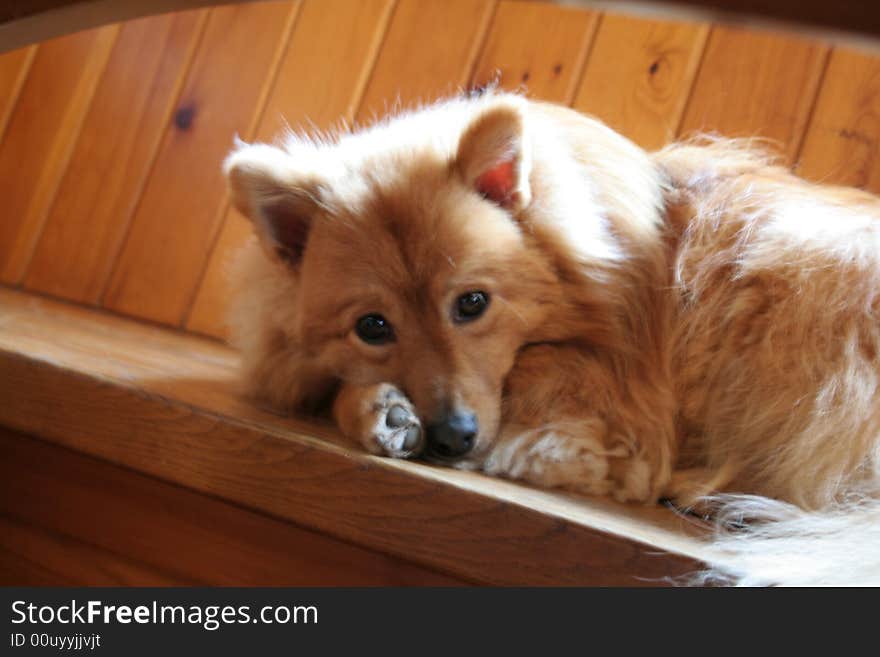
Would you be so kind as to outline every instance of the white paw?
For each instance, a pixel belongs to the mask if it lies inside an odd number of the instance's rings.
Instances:
[[[384,384],[377,387],[377,393],[369,412],[369,416],[361,425],[367,429],[367,445],[372,451],[397,458],[410,458],[418,455],[424,447],[424,430],[412,404],[401,391],[389,384]]]
[[[604,495],[610,492],[613,483],[609,480],[609,458],[618,455],[603,448],[600,442],[586,431],[576,436],[545,429],[539,429],[525,432],[500,443],[485,461],[484,469],[487,473],[523,480],[538,486],[550,488],[564,488],[587,494]]]

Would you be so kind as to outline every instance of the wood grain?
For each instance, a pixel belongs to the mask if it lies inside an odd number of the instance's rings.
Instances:
[[[571,103],[598,20],[599,13],[541,3],[527,3],[504,0],[497,7],[486,42],[471,81],[472,87],[482,87],[497,81],[501,88],[512,90],[525,89],[531,97],[566,104]]]
[[[837,49],[832,53],[813,116],[805,138],[797,169],[800,175],[817,181],[864,187],[876,193],[880,192],[880,81],[880,59],[860,52]]]
[[[109,308],[141,318],[176,325],[182,321],[197,286],[225,208],[225,188],[220,165],[236,134],[249,138],[260,115],[276,66],[284,51],[298,4],[273,2],[231,6],[212,10],[201,42],[174,113],[145,186],[102,301]]]
[[[188,12],[138,20],[124,24],[96,93],[24,281],[26,287],[69,299],[95,304],[106,286],[109,274],[172,110],[207,16],[206,12]]]
[[[408,106],[417,102],[427,102],[441,96],[459,92],[468,83],[495,5],[495,0],[399,0],[356,118],[364,122],[385,114],[397,105]]]
[[[0,197],[3,203],[3,220],[0,224],[0,281],[15,284],[20,282],[42,228],[100,76],[104,69],[119,29],[116,25],[65,37],[42,44],[38,49],[8,125],[6,135],[0,147]]]
[[[635,507],[537,490],[471,473],[370,456],[350,447],[327,423],[284,417],[257,408],[236,393],[237,357],[221,344],[0,289],[0,424],[100,458],[389,554],[472,581],[499,584],[629,584],[662,584],[663,578],[694,570],[704,547],[681,520],[662,508]]]
[[[176,586],[197,584],[191,578],[180,579],[169,576],[123,555],[96,547],[90,543],[35,525],[29,521],[9,517],[0,512],[0,586]]]
[[[68,584],[71,577],[80,585],[115,583],[150,585],[158,578],[177,584],[260,586],[451,585],[463,582],[372,551],[366,550],[230,504],[23,435],[0,429],[0,528],[7,524],[20,528],[18,534],[0,533],[0,585],[26,584],[33,567],[17,573],[3,574],[2,553],[27,554],[27,561],[55,574],[56,580],[42,583]],[[108,564],[137,564],[138,570],[127,570],[124,581],[105,581]],[[68,543],[88,547],[98,554],[70,554]],[[32,537],[47,536],[41,545],[31,546]],[[81,562],[78,566],[69,562],[76,557]],[[115,566],[113,575],[123,569]]]
[[[640,19],[622,15],[605,14],[602,18],[574,104],[574,108],[596,116],[643,147],[649,149],[659,148],[676,136],[710,30],[709,24],[679,23]]]
[[[782,152],[791,163],[797,154],[825,66],[829,49],[821,43],[774,34],[717,26],[710,35],[705,55],[690,98],[680,132],[683,137],[697,131],[711,131],[727,136],[767,138],[777,143]]]
[[[303,4],[286,54],[283,60],[254,138],[258,141],[271,142],[287,128],[304,131],[325,130],[352,121],[384,34],[393,5],[392,0],[306,0]],[[252,232],[249,222],[230,206],[226,211],[220,236],[213,250],[186,325],[189,330],[219,337],[225,336],[224,317],[228,294],[226,273],[229,261]]]
[[[0,143],[2,143],[5,130],[20,93],[22,87],[27,76],[38,46],[30,46],[5,53],[0,56]]]

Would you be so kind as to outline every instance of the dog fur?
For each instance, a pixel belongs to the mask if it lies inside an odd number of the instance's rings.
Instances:
[[[430,428],[444,413],[463,408],[480,426],[470,451],[446,465],[632,502],[655,503],[662,498],[710,509],[735,529],[718,535],[713,576],[748,584],[880,584],[880,295],[880,200],[862,191],[808,184],[745,143],[720,139],[674,144],[650,155],[599,122],[571,110],[493,91],[479,97],[461,97],[400,114],[357,132],[311,137],[291,134],[281,146],[239,144],[225,164],[234,204],[254,222],[258,238],[238,258],[231,323],[251,393],[288,412],[330,408],[341,431],[377,455],[430,457]],[[394,327],[393,342],[366,344],[354,330],[359,317],[380,312]],[[461,295],[476,289],[490,295],[485,313],[469,323],[454,321],[450,310]]]

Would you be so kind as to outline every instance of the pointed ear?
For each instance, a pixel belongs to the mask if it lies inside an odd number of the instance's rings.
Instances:
[[[531,156],[521,110],[513,104],[504,104],[489,108],[477,117],[465,131],[459,143],[456,165],[466,184],[484,197],[513,212],[517,212],[527,206],[531,199],[529,178],[531,167]]]
[[[263,144],[249,145],[239,141],[237,149],[226,158],[224,165],[232,200],[237,209],[252,221],[258,236],[268,250],[291,265],[298,265],[302,257],[312,219],[318,208],[317,194],[318,182],[314,177],[296,169],[293,157],[281,149]]]

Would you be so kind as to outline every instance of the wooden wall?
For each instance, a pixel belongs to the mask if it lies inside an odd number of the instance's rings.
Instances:
[[[703,24],[685,24],[633,18],[544,3],[503,0],[302,0],[228,6],[137,20],[64,37],[0,56],[0,283],[214,336],[223,336],[224,274],[230,255],[249,233],[249,225],[229,207],[219,166],[234,137],[269,140],[286,125],[328,128],[342,121],[366,121],[397,103],[428,99],[500,77],[500,84],[593,113],[649,149],[697,130],[774,138],[790,164],[809,178],[859,185],[879,192],[880,59],[800,38]]]

